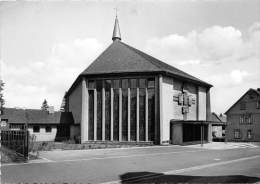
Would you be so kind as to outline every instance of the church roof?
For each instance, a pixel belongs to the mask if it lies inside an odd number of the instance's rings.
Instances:
[[[213,86],[195,77],[176,68],[161,61],[147,54],[124,43],[118,40],[116,40],[86,69],[80,75],[88,75],[109,74],[132,73],[148,73],[155,72],[179,77],[208,87]]]

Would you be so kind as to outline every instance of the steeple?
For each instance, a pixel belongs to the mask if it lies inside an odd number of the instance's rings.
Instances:
[[[116,15],[114,27],[112,38],[113,41],[120,40],[121,40],[121,36],[118,20],[117,15]]]

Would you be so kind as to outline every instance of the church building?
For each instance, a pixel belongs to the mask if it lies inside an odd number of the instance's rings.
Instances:
[[[133,142],[137,143],[146,142],[150,142],[156,144],[181,144],[186,141],[199,141],[202,137],[206,141],[211,141],[211,126],[208,121],[211,114],[210,105],[210,91],[211,85],[155,58],[122,42],[119,26],[118,19],[116,16],[112,39],[112,44],[79,75],[66,94],[66,111],[72,112],[75,124],[79,125],[78,131],[75,130],[75,136],[80,135],[81,143],[94,142]]]

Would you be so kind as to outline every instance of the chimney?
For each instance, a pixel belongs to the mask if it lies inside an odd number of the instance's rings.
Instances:
[[[47,110],[49,114],[53,114],[54,112],[54,106],[49,106],[47,109]]]

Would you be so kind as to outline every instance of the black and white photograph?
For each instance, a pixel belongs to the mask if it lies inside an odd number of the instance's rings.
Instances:
[[[153,184],[190,183],[260,183],[260,0],[20,0],[0,1],[0,120],[1,154],[0,175],[2,184],[119,184],[142,183]]]

